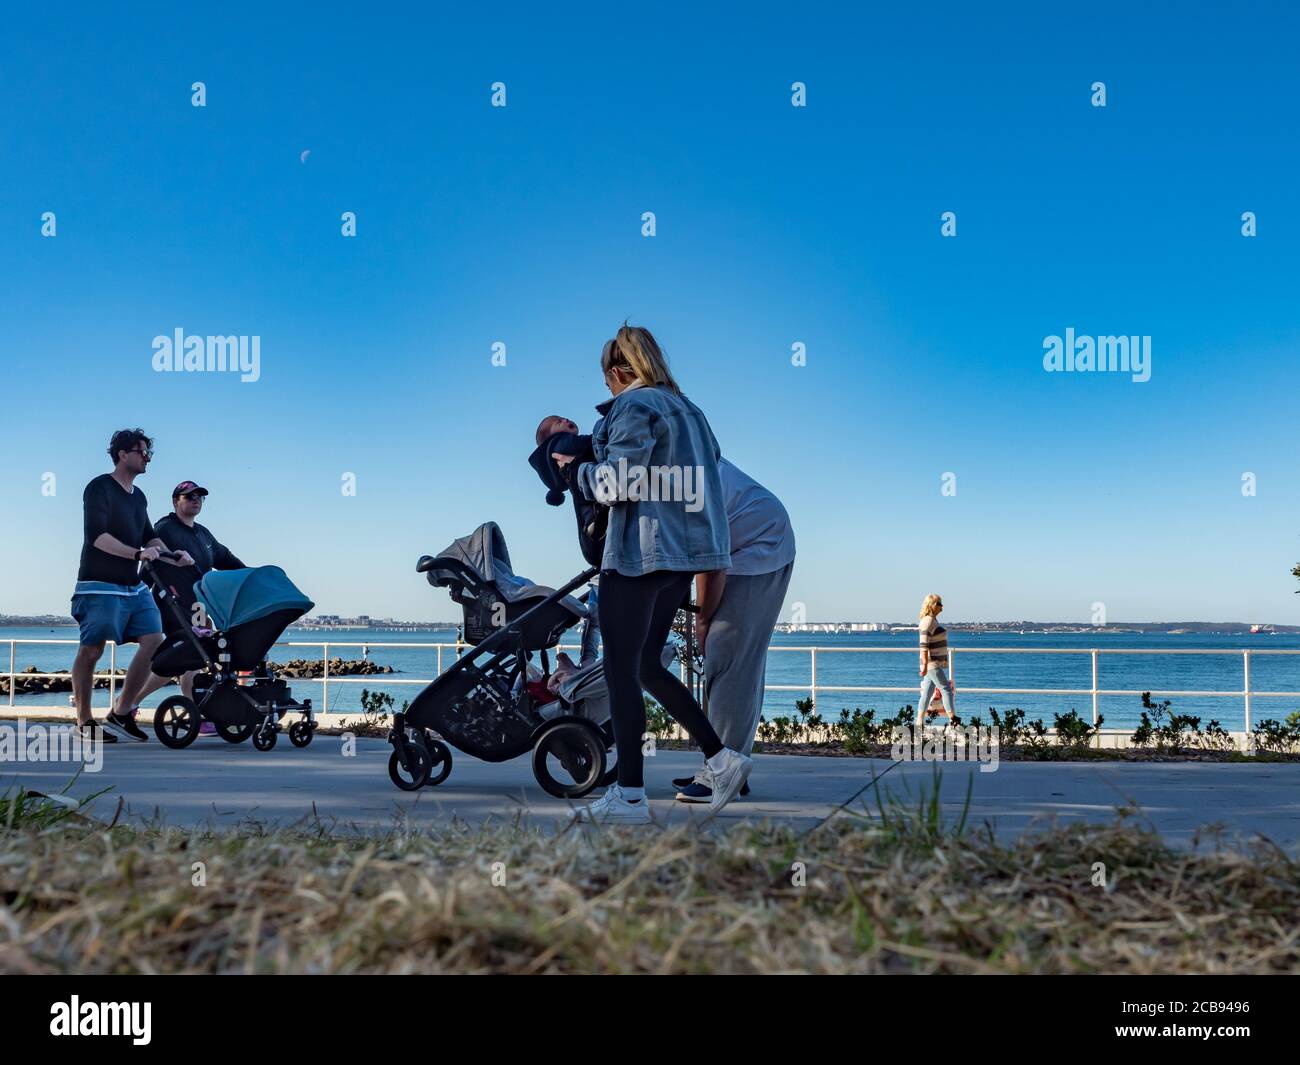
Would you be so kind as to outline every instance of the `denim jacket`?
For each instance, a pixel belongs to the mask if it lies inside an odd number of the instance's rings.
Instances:
[[[689,400],[665,387],[632,386],[595,408],[602,416],[592,433],[595,461],[580,464],[577,482],[585,497],[611,506],[601,568],[633,577],[660,570],[695,572],[724,570],[730,567],[730,537],[718,467],[720,448],[703,412]]]

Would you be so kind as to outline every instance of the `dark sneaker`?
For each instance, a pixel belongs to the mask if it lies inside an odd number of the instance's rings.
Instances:
[[[104,719],[103,726],[106,733],[112,733],[126,740],[137,742],[148,742],[148,737],[138,726],[133,716],[129,714],[120,716],[110,713]]]
[[[690,788],[698,779],[694,776],[689,777],[675,778],[671,780],[672,786],[680,792],[684,792]],[[750,791],[747,781],[739,793],[741,797],[749,795]],[[690,799],[684,799],[681,801],[697,801]],[[702,801],[708,802],[708,795]],[[706,793],[709,790],[706,785],[704,786]]]
[[[676,797],[677,801],[688,803],[710,804],[712,798],[712,790],[706,785],[696,782],[692,778],[691,782],[677,792]]]
[[[76,735],[81,741],[91,743],[113,743],[117,742],[116,736],[107,732],[96,721],[92,721],[76,726]]]

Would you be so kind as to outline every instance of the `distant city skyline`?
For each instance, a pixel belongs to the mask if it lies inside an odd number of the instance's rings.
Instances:
[[[0,466],[0,611],[30,614],[67,611],[82,542],[82,487],[106,469],[111,431],[137,424],[156,437],[156,460],[138,483],[156,520],[184,478],[211,489],[200,521],[245,561],[280,565],[324,613],[419,617],[456,611],[414,565],[489,519],[502,525],[516,572],[555,587],[583,569],[570,507],[551,508],[527,459],[540,418],[562,413],[590,431],[601,399],[600,346],[626,318],[655,330],[685,391],[707,414],[725,455],[783,499],[800,551],[782,618],[914,617],[926,593],[942,593],[949,618],[1240,618],[1245,623],[1300,624],[1300,477],[1291,389],[1300,350],[1296,108],[1296,9],[1183,6],[1177,15],[1110,2],[1074,9],[941,5],[873,10],[814,3],[730,11],[705,6],[425,9],[288,17],[251,7],[158,10],[145,33],[110,7],[84,7],[52,33],[45,10],[11,10],[0,83],[6,214],[0,229],[9,450]]]
[[[954,630],[973,630],[1010,631],[1018,628],[1039,631],[1085,632],[1092,631],[1135,631],[1159,628],[1185,632],[1300,632],[1300,626],[1266,622],[1168,620],[1164,621],[1120,621],[1097,625],[1065,621],[1048,621],[1024,619],[1001,621],[960,621],[945,619],[945,623]],[[463,623],[456,618],[419,620],[369,616],[307,615],[292,626],[299,629],[363,629],[369,627],[379,631],[388,628],[416,629],[423,628],[454,629]],[[917,629],[916,621],[815,620],[796,623],[778,622],[774,631],[816,632],[823,631],[877,632]],[[0,615],[0,628],[45,624],[73,625],[71,617],[56,614],[21,616]]]

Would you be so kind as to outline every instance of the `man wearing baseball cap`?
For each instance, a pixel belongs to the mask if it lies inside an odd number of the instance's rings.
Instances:
[[[162,517],[154,526],[155,532],[172,551],[185,551],[194,559],[195,565],[188,567],[173,566],[160,572],[169,578],[173,577],[187,584],[184,593],[206,573],[212,570],[226,570],[246,568],[244,563],[214,537],[208,529],[196,521],[209,491],[189,479],[176,484],[172,494],[173,512]],[[182,594],[182,602],[193,602],[193,596]]]
[[[196,600],[193,587],[204,574],[212,570],[226,570],[246,568],[244,563],[214,537],[208,529],[196,521],[209,491],[190,479],[176,485],[172,493],[173,511],[154,523],[155,534],[173,552],[184,551],[195,563],[188,566],[171,565],[163,558],[155,562],[155,572],[166,583],[182,610],[189,610]],[[172,611],[159,602],[166,638],[170,639],[178,630]],[[168,684],[168,678],[153,676],[147,685],[144,696]],[[192,698],[192,671],[178,679],[185,697]],[[201,734],[215,734],[215,729],[205,720]]]

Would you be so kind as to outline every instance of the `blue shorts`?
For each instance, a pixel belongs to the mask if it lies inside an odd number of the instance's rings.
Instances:
[[[93,646],[110,641],[120,644],[136,641],[140,636],[162,633],[161,615],[149,589],[142,584],[136,589],[97,582],[78,582],[78,591],[72,596],[71,613],[80,626],[80,645]],[[94,587],[94,591],[82,591],[83,587]],[[117,591],[104,591],[100,589],[120,589]]]

